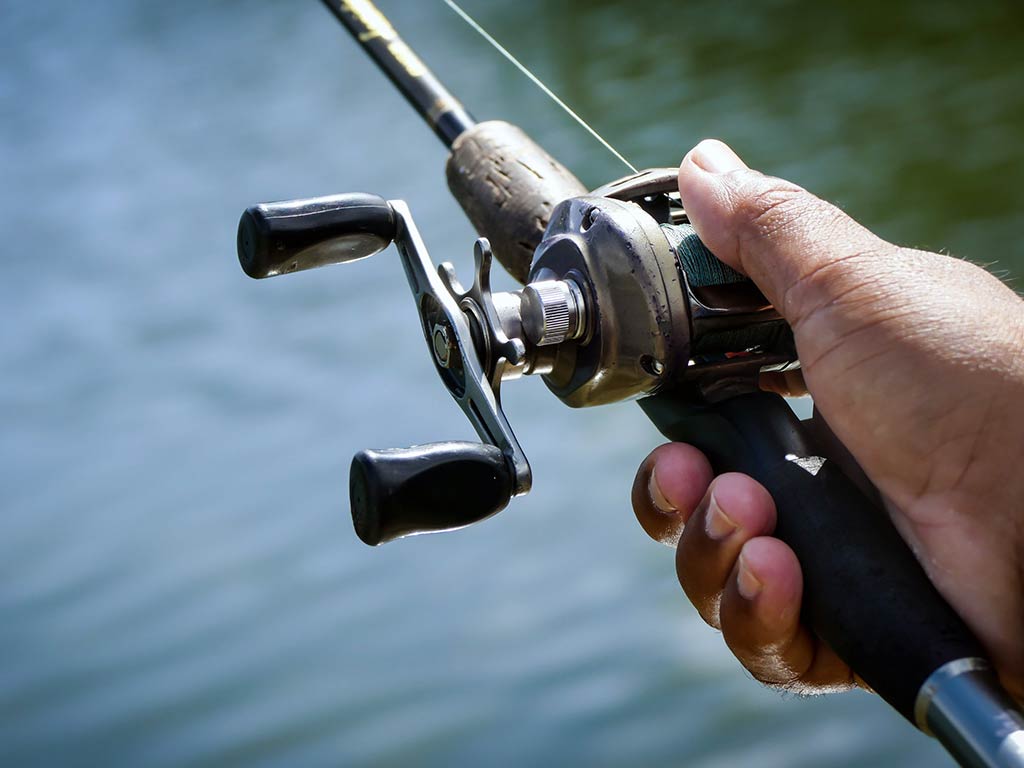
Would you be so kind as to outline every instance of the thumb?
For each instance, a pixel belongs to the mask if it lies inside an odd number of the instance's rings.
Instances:
[[[794,184],[750,170],[726,144],[716,140],[704,140],[688,153],[681,163],[678,179],[682,203],[699,237],[718,258],[750,277],[792,326],[796,326],[811,313],[866,282],[877,279],[881,259],[892,258],[899,249],[874,235],[840,210]]]

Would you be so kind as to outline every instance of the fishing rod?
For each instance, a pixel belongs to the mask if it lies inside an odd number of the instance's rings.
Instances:
[[[489,517],[531,488],[533,471],[501,407],[500,388],[504,382],[537,375],[565,405],[586,407],[634,399],[666,438],[693,444],[707,455],[716,473],[739,470],[766,486],[777,506],[777,535],[795,551],[804,574],[803,618],[872,689],[915,726],[936,737],[962,766],[1024,768],[1024,716],[1000,685],[977,639],[937,591],[873,494],[862,493],[779,396],[758,389],[760,374],[799,367],[791,330],[751,281],[721,263],[701,244],[678,199],[674,169],[646,169],[591,191],[520,129],[503,121],[477,122],[419,59],[370,0],[322,0],[451,151],[445,168],[449,188],[477,231],[474,280],[466,289],[449,263],[434,266],[406,202],[360,193],[255,205],[243,212],[238,231],[238,258],[248,276],[260,278],[365,258],[395,243],[417,307],[427,348],[443,383],[478,432],[481,442],[442,442],[408,448],[362,451],[352,459],[349,495],[356,534],[372,546],[403,536],[459,528]],[[511,292],[491,291],[490,272],[495,257],[524,287]]]

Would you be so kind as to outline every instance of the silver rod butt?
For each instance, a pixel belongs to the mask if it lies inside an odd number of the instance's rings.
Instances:
[[[918,694],[915,707],[915,718],[920,729],[936,737],[959,763],[966,768],[1024,768],[1024,714],[1000,685],[988,662],[979,658],[963,658],[945,664],[928,678]]]

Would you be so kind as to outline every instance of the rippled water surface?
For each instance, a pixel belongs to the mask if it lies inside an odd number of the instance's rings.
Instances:
[[[0,763],[6,765],[254,765],[931,766],[942,761],[939,751],[866,693],[802,702],[753,685],[683,599],[674,580],[671,553],[645,539],[626,500],[634,467],[659,438],[632,404],[579,413],[561,407],[537,381],[509,386],[505,405],[535,468],[535,491],[484,526],[370,550],[356,541],[346,514],[346,463],[357,449],[472,436],[433,374],[394,251],[357,264],[258,283],[243,277],[233,254],[238,212],[258,200],[362,190],[408,199],[436,258],[469,270],[473,234],[443,187],[444,150],[318,3],[262,0],[45,4],[6,0],[0,30],[0,223],[3,238],[0,353]],[[604,2],[466,2],[468,8],[638,165],[671,165],[702,135],[726,137],[752,164],[818,190],[891,239],[950,251],[1019,274],[1024,267],[1024,93],[1020,50],[1021,9],[1012,3],[863,2],[843,13],[820,3]],[[622,173],[621,167],[437,3],[380,0],[396,25],[478,116],[515,119],[593,186]]]

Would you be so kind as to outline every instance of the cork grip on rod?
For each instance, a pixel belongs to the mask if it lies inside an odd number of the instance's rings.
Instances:
[[[450,190],[479,234],[488,238],[496,258],[515,279],[522,283],[526,282],[535,249],[540,242],[554,207],[564,199],[588,193],[586,188],[574,175],[517,127],[501,121],[477,123],[455,139],[446,167],[446,174]]]

